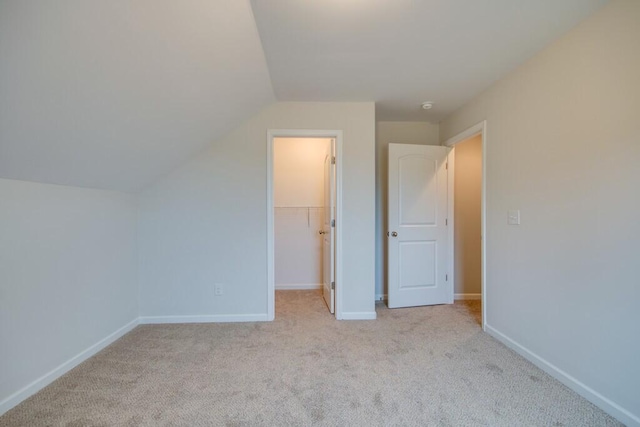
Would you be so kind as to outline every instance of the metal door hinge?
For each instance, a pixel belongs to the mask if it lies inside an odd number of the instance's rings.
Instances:
[[[448,275],[445,275],[445,281],[448,281]]]
[[[331,289],[334,290],[335,290],[335,282],[331,282]]]
[[[331,221],[331,227],[335,227],[335,219],[334,219],[332,220]]]
[[[331,164],[336,164],[336,158],[337,157],[333,156],[332,155]]]
[[[448,225],[448,219],[445,219],[445,225]]]

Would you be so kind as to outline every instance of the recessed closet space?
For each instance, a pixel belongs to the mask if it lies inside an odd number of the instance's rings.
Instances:
[[[482,135],[478,135],[455,144],[454,214],[454,244],[455,252],[454,256],[455,282],[454,290],[456,299],[475,300],[481,300],[482,276],[482,168]]]
[[[323,282],[323,235],[319,232],[323,231],[325,190],[325,160],[331,146],[331,138],[302,138],[280,137],[274,139],[273,175],[274,179],[274,240],[275,290],[321,290]],[[323,298],[318,291],[318,299]]]

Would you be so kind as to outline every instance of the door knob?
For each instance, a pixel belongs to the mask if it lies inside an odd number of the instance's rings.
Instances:
[[[391,231],[391,236],[393,237],[397,237],[398,233],[394,231],[392,233]]]

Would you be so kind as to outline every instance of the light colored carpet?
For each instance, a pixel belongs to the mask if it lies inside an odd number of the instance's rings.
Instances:
[[[139,326],[127,335],[0,418],[0,426],[83,425],[286,426],[290,425],[365,426],[477,426],[611,426],[620,424],[599,409],[481,331],[478,321],[479,303],[473,302],[453,305],[390,310],[380,304],[377,308],[379,320],[373,321],[336,321],[328,313],[319,293],[315,291],[279,291],[276,302],[276,321],[268,323],[164,325]]]

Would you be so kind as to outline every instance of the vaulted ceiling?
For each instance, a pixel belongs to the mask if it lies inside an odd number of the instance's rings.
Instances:
[[[1,0],[0,5],[0,177],[126,191],[138,191],[187,160],[242,121],[274,101],[376,101],[378,119],[439,121],[602,5],[606,0],[250,0],[27,0]],[[428,112],[418,109],[420,101],[435,101],[436,107]]]
[[[177,167],[223,134],[275,100],[266,64],[249,2],[238,0],[1,0],[0,5],[0,177],[128,191],[137,191]]]
[[[438,122],[583,19],[606,1],[599,0],[294,0],[251,0],[276,95],[281,100],[312,101],[376,101],[377,120],[409,120]],[[435,107],[427,112],[419,108],[422,101],[435,101]]]

